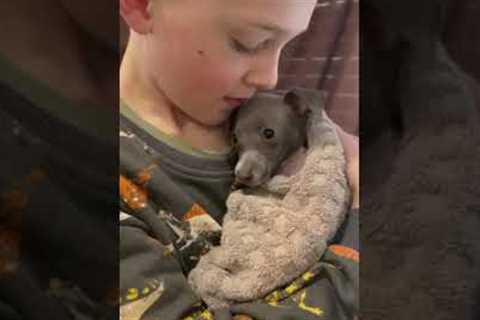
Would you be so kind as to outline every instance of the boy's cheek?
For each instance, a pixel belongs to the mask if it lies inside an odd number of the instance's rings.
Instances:
[[[192,94],[199,92],[217,93],[223,95],[236,91],[235,88],[239,86],[245,68],[239,63],[238,59],[234,59],[218,48],[197,44],[179,46],[175,44],[167,50],[161,48],[156,52],[167,52],[167,56],[162,59],[154,59],[158,62],[155,67],[160,77],[164,77],[165,73],[169,73],[168,77],[177,82],[182,82],[186,90]]]
[[[186,71],[190,77],[186,77],[191,79],[191,84],[197,88],[201,88],[202,91],[213,93],[226,94],[239,83],[240,77],[238,73],[226,66],[223,68],[219,65],[199,65],[195,72],[190,72],[194,69],[189,69]]]
[[[187,71],[193,76],[202,84],[208,87],[209,86],[218,88],[223,87],[230,87],[238,83],[241,77],[243,66],[239,63],[239,59],[232,59],[232,56],[221,47],[216,47],[212,45],[211,49],[204,49],[204,46],[199,46],[192,49],[194,55],[191,59],[192,63],[187,67]],[[195,73],[191,71],[195,69]]]

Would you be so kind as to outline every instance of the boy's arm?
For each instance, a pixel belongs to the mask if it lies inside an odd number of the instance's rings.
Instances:
[[[145,223],[131,216],[121,222],[120,231],[120,311],[121,319],[141,319],[146,314],[152,317],[164,320],[173,319],[181,319],[183,315],[187,314],[198,308],[200,302],[188,285],[185,275],[170,246],[164,244],[153,236]]]
[[[141,319],[144,314],[160,319],[202,319],[201,314],[208,317],[209,313],[192,291],[183,272],[180,264],[175,257],[171,248],[152,235],[146,224],[131,216],[121,222],[120,241],[120,286],[121,290],[120,313],[122,319]],[[248,316],[253,319],[288,319],[292,317],[304,319],[317,319],[321,315],[326,318],[343,319],[352,319],[358,312],[358,265],[359,259],[358,250],[359,246],[358,233],[358,210],[353,210],[348,216],[334,240],[320,261],[308,272],[292,283],[274,292],[264,299],[231,307],[234,314]]]

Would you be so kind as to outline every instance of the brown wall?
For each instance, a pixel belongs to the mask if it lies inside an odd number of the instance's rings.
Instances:
[[[327,91],[327,110],[332,119],[342,126],[348,132],[358,134],[359,88],[359,43],[358,39],[359,25],[359,2],[351,0],[340,1],[336,0],[319,0],[312,19],[309,32],[295,40],[286,48],[280,64],[278,89],[286,89],[293,86],[298,86],[321,89]]]

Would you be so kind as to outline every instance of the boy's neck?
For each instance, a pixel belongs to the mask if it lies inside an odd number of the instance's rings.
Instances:
[[[181,111],[180,109],[170,102],[160,89],[140,71],[144,69],[139,64],[141,59],[136,58],[136,53],[131,44],[129,44],[124,55],[120,70],[120,97],[141,119],[147,122],[163,133],[173,136],[189,144],[193,147],[200,150],[215,152],[221,152],[229,149],[229,141],[227,133],[227,125],[221,126],[207,126],[196,121]]]

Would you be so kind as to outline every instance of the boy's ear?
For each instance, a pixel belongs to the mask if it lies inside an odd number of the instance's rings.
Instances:
[[[324,108],[324,93],[318,90],[310,89],[295,87],[286,93],[284,97],[284,102],[292,107],[292,108],[297,114],[301,116],[305,116],[309,114],[313,110],[319,108]]]
[[[120,13],[122,17],[130,29],[140,34],[146,34],[150,32],[152,28],[152,21],[150,13],[148,12],[149,0],[120,0]]]

